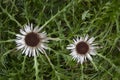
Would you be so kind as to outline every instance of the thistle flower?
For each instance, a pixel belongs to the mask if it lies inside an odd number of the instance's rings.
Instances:
[[[96,52],[97,54],[96,48],[98,48],[95,43],[92,42],[96,39],[93,37],[89,39],[87,38],[90,36],[86,35],[85,37],[78,37],[75,39],[72,40],[74,41],[73,44],[69,44],[67,47],[67,49],[71,50],[70,56],[71,55],[75,61],[76,59],[79,64],[79,61],[82,65],[85,60],[86,62],[86,58],[88,58],[89,60],[93,60],[92,59],[91,55],[96,55]]]
[[[29,25],[25,25],[23,29],[20,29],[20,33],[22,34],[16,34],[17,37],[16,38],[17,49],[22,51],[22,54],[26,54],[25,55],[30,57],[32,56],[36,56],[40,53],[38,52],[44,53],[47,48],[46,42],[48,42],[47,35],[46,37],[46,32],[41,32],[40,33],[41,29],[40,27],[39,29],[37,25],[34,29],[33,26],[33,24],[27,24]]]

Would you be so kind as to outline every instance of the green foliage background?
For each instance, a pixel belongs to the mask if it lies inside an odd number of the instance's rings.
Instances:
[[[120,51],[117,49],[120,48],[120,0],[0,0],[0,80],[84,80],[119,80],[120,78]],[[44,27],[43,30],[47,32],[49,37],[55,38],[59,38],[61,40],[57,41],[53,41],[55,40],[49,42],[48,45],[51,48],[48,50],[46,50],[47,55],[41,54],[40,56],[36,57],[27,57],[21,54],[21,51],[17,51],[15,42],[16,34],[19,34],[19,29],[23,27],[23,25],[27,24],[28,23],[33,23],[35,27],[37,25],[40,27]],[[99,44],[99,46],[103,46],[98,50],[98,54],[99,55],[93,56],[93,62],[88,61],[82,65],[76,63],[78,62],[74,61],[73,61],[71,56],[69,55],[70,53],[66,48],[67,45],[73,41],[71,40],[77,36],[82,36],[87,34],[91,35],[90,36],[90,37],[94,36],[97,40],[95,42]]]

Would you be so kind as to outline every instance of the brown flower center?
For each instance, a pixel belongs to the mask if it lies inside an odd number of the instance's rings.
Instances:
[[[86,54],[89,50],[89,45],[85,42],[81,41],[83,42],[79,42],[76,46],[76,49],[77,53],[85,55],[83,54]]]
[[[37,33],[31,32],[32,33],[28,33],[25,37],[25,43],[29,46],[34,47],[38,45],[40,41],[40,37]]]

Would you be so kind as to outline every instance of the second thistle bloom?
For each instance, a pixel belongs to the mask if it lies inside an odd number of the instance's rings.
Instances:
[[[33,24],[27,24],[29,25],[25,25],[23,29],[20,29],[20,33],[22,34],[16,34],[17,38],[16,36],[17,40],[16,38],[17,49],[22,51],[22,54],[26,54],[25,55],[30,57],[31,56],[36,56],[40,53],[38,52],[44,53],[45,51],[46,48],[47,50],[46,42],[48,42],[48,41],[47,37],[46,32],[40,32],[41,30],[42,29],[37,26],[34,28],[33,29]]]
[[[80,61],[81,65],[86,59],[92,60],[91,54],[92,55],[96,55],[97,51],[95,50],[98,48],[95,43],[92,42],[96,39],[94,37],[88,38],[90,36],[86,35],[85,37],[78,37],[75,39],[73,39],[74,42],[73,43],[68,45],[67,48],[67,49],[71,50],[70,56],[71,55],[75,61],[76,59],[79,64]]]

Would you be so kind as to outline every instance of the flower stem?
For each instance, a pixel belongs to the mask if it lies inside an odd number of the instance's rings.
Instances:
[[[55,73],[58,79],[59,80],[60,80],[60,78],[58,74],[59,74],[55,69],[55,68],[51,61],[46,52],[44,52],[45,55],[48,61]]]
[[[42,29],[51,21],[58,16],[58,15],[67,10],[67,8],[71,6],[72,4],[72,2],[71,2],[61,10],[59,11],[47,21],[46,20],[45,24],[42,25],[41,28]]]
[[[97,72],[98,70],[98,69],[95,63],[96,62],[91,61],[91,62],[94,67]]]
[[[22,63],[22,68],[21,72],[24,73],[25,67],[26,56],[24,56],[24,59]]]
[[[22,27],[22,26],[15,18],[15,17],[8,13],[8,11],[1,6],[1,5],[0,3],[0,7],[3,12],[8,15],[8,16],[12,21],[16,22],[18,26]]]
[[[44,52],[45,56],[47,59],[53,70],[55,71],[54,65],[52,63],[46,52]]]
[[[81,79],[79,80],[84,80],[84,75],[83,70],[84,68],[82,63],[81,65]]]
[[[0,41],[0,43],[6,43],[15,41],[15,39],[9,39],[11,40]]]
[[[102,55],[101,54],[97,54],[98,56],[104,59],[110,63],[111,65],[117,69],[116,65],[112,63],[109,59]]]
[[[37,56],[34,57],[34,62],[35,74],[36,80],[40,80],[39,79],[38,73],[39,75],[39,68],[38,70],[39,63],[37,61]]]

